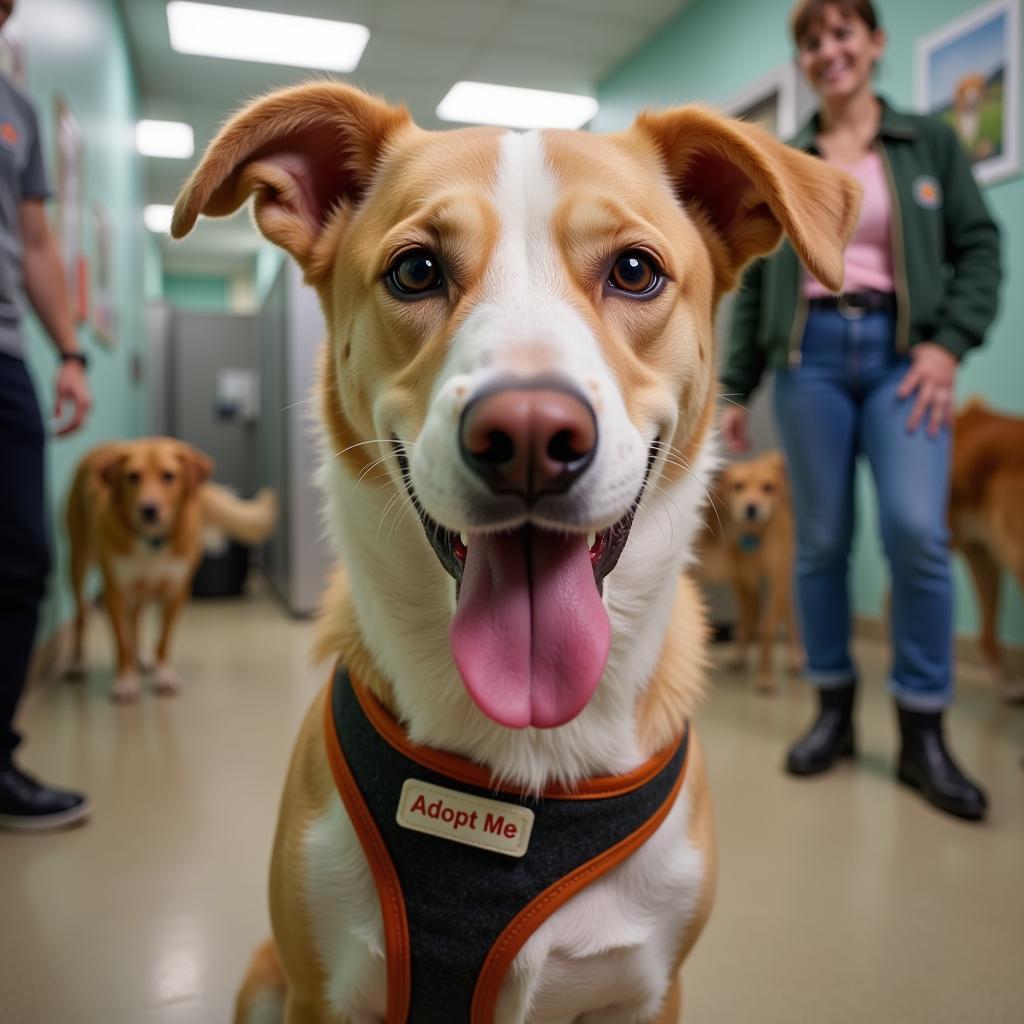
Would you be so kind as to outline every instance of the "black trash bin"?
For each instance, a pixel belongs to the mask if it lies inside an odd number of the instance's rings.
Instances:
[[[228,540],[223,548],[213,552],[207,551],[194,578],[192,592],[195,597],[225,597],[238,596],[242,594],[249,568],[250,554],[248,547],[232,540]]]

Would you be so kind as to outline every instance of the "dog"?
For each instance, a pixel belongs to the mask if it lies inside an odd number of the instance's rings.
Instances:
[[[76,469],[67,503],[66,524],[70,545],[70,582],[76,604],[69,678],[81,678],[85,673],[83,645],[87,608],[84,585],[90,567],[98,566],[103,576],[103,598],[113,631],[117,654],[117,671],[111,695],[116,702],[132,702],[140,696],[139,670],[150,668],[139,655],[138,622],[142,607],[153,600],[162,606],[163,620],[153,668],[156,693],[167,695],[177,693],[182,682],[169,661],[172,631],[191,591],[191,584],[204,552],[204,530],[217,529],[244,543],[257,544],[270,535],[277,517],[274,493],[265,489],[251,502],[242,501],[225,489],[207,482],[214,466],[210,458],[192,446],[171,438],[145,438],[131,441],[102,444],[86,454]]]
[[[679,967],[709,916],[715,877],[713,826],[700,747],[688,722],[702,692],[705,624],[696,586],[682,574],[704,494],[695,478],[712,464],[714,309],[749,260],[776,247],[784,231],[811,271],[834,289],[842,283],[842,249],[856,222],[860,194],[853,180],[759,131],[696,106],[645,115],[619,135],[470,128],[434,134],[414,126],[407,111],[340,83],[318,82],[271,94],[237,113],[213,140],[175,206],[171,234],[180,239],[204,215],[231,215],[252,195],[258,229],[294,257],[319,295],[328,328],[319,392],[324,441],[323,481],[343,565],[325,595],[319,649],[336,664],[300,731],[281,803],[270,876],[273,941],[258,950],[236,1004],[236,1021],[350,1022],[421,1020],[519,1022],[549,1020],[668,1022],[680,1012]],[[623,824],[604,798],[611,792],[653,793],[654,816],[591,854],[598,832]],[[553,863],[578,855],[584,859],[547,881]]]
[[[1004,698],[1009,701],[1024,701],[1024,681],[1015,678],[1008,665],[997,634],[1001,576],[1007,570],[1024,591],[1024,418],[1000,414],[990,410],[982,400],[975,397],[958,412],[954,423],[949,518],[952,546],[963,555],[974,583],[981,614],[980,647]]]
[[[982,159],[989,155],[990,142],[980,142],[979,137],[981,126],[981,112],[985,97],[987,84],[984,76],[977,73],[969,73],[962,76],[957,82],[954,90],[953,107],[953,116],[955,128],[966,150],[974,157]]]
[[[736,656],[731,669],[746,670],[751,641],[757,636],[760,646],[760,660],[755,685],[762,693],[775,690],[772,663],[773,644],[781,625],[785,627],[790,672],[799,672],[801,660],[793,597],[794,523],[785,461],[780,451],[771,451],[753,459],[732,463],[721,471],[712,489],[712,501],[705,519],[705,529],[698,542],[697,578],[705,582],[731,584],[738,616]],[[764,607],[761,600],[762,587],[766,588]]]

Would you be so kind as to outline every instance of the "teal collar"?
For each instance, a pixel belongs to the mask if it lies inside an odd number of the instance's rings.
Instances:
[[[738,544],[740,551],[747,554],[751,554],[757,552],[761,545],[761,536],[758,534],[740,534]]]

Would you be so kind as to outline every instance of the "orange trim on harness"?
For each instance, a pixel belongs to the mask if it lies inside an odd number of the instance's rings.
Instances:
[[[457,755],[412,743],[400,725],[380,701],[349,672],[353,690],[365,714],[379,734],[397,751],[426,768],[472,786],[519,796],[532,796],[534,791],[495,781],[487,769]],[[591,800],[620,796],[638,789],[657,775],[675,755],[678,744],[671,745],[631,772],[617,776],[598,776],[567,786],[555,784],[544,789],[539,796],[563,800]]]
[[[332,710],[331,688],[328,688],[325,701],[325,743],[331,771],[374,877],[384,925],[387,991],[387,1010],[385,1024],[405,1024],[409,1012],[411,997],[411,960],[409,930],[401,884],[387,849],[354,779],[339,743]]]
[[[547,918],[588,885],[624,861],[652,835],[665,819],[675,802],[686,775],[690,748],[688,743],[683,764],[673,788],[657,812],[636,831],[612,847],[561,879],[539,895],[512,919],[491,948],[478,978],[472,1005],[471,1024],[493,1024],[495,1009],[501,986],[514,959],[527,940]],[[670,749],[674,754],[677,744]]]

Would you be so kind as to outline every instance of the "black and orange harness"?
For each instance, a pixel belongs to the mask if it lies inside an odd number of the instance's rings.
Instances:
[[[341,667],[332,683],[325,724],[327,750],[334,779],[372,870],[381,907],[386,942],[387,1010],[385,1024],[492,1024],[497,997],[511,963],[530,935],[562,904],[623,861],[653,834],[672,806],[685,778],[689,733],[688,725],[677,742],[630,774],[589,779],[572,788],[551,787],[539,797],[493,783],[487,769],[454,755],[413,744],[384,706]],[[535,818],[526,854],[517,858],[403,827],[396,819],[404,783],[410,779],[532,811]]]

